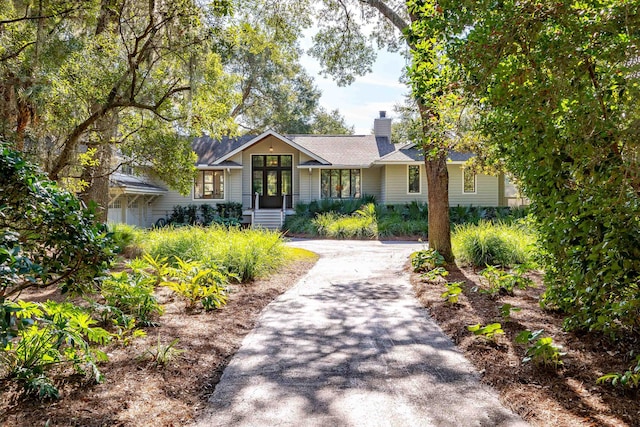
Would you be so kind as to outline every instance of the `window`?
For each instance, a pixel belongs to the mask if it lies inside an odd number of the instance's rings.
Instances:
[[[408,165],[408,193],[418,194],[421,192],[420,183],[420,166],[414,165]]]
[[[321,171],[321,198],[357,198],[361,197],[361,188],[360,169],[326,169]]]
[[[473,171],[463,167],[462,174],[463,172],[463,194],[476,194],[476,175]]]
[[[224,171],[220,170],[209,170],[205,171],[199,171],[194,186],[194,199],[224,199]]]
[[[120,168],[122,173],[128,175],[134,175],[134,171],[132,166],[129,164],[122,164]]]
[[[110,209],[120,209],[122,206],[121,201],[122,200],[118,199],[109,204],[108,207]]]

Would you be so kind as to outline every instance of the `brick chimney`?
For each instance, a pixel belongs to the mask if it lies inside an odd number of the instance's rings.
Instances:
[[[392,119],[386,117],[386,111],[379,111],[379,118],[374,119],[374,133],[376,137],[387,137],[391,140],[391,125]]]

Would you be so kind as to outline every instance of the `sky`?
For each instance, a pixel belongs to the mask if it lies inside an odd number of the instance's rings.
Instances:
[[[302,64],[310,74],[315,77],[316,86],[322,91],[321,105],[329,111],[338,109],[344,117],[347,124],[355,127],[355,134],[371,134],[374,119],[379,116],[379,111],[387,111],[387,117],[394,117],[393,106],[397,103],[402,103],[404,96],[409,90],[407,86],[399,82],[403,69],[407,67],[406,60],[398,53],[391,53],[384,51],[380,51],[371,73],[362,77],[357,77],[354,83],[345,87],[338,87],[334,81],[319,74],[320,66],[316,60],[305,54],[301,59]],[[311,43],[308,37],[302,44],[302,48],[307,49]]]

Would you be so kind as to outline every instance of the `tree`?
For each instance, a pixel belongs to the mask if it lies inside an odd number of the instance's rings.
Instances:
[[[314,37],[314,46],[310,51],[324,66],[325,73],[335,78],[339,84],[350,84],[356,75],[363,75],[370,71],[375,57],[374,45],[379,49],[397,50],[415,47],[409,33],[411,23],[417,16],[410,14],[405,1],[359,0],[326,0],[315,8],[319,31]],[[439,109],[452,101],[448,94],[440,100],[430,100],[421,89],[415,88],[415,92],[423,136],[418,146],[425,152],[425,164],[428,187],[429,218],[428,223],[428,238],[430,246],[440,252],[447,261],[453,261],[450,234],[447,158],[447,147],[449,142],[443,130],[445,121],[439,121],[441,111]],[[367,36],[363,31],[369,25],[375,25],[376,30]],[[438,123],[443,126],[435,127]]]
[[[350,135],[354,133],[354,127],[347,125],[344,118],[340,113],[338,109],[335,109],[328,112],[322,107],[317,107],[312,119],[308,133],[310,134],[327,135],[344,135],[346,134]]]
[[[392,125],[392,141],[397,144],[418,143],[421,137],[420,118],[416,102],[412,96],[406,96],[403,104],[398,104],[394,105],[394,110],[396,116]]]
[[[474,102],[480,112],[479,126],[494,153],[519,180],[537,218],[545,251],[546,283],[545,304],[568,312],[566,326],[601,331],[614,335],[634,331],[640,326],[640,179],[639,169],[640,113],[637,101],[640,95],[640,13],[640,1],[610,1],[556,2],[521,1],[517,2],[465,1],[416,2],[416,18],[433,32],[443,34],[444,50],[451,60],[463,67],[464,85],[469,102]],[[430,38],[425,31],[421,40]]]
[[[41,0],[36,8],[30,8],[30,2],[6,1],[0,19],[2,28],[0,72],[3,76],[3,92],[10,105],[2,113],[4,136],[16,140],[16,147],[39,154],[50,178],[59,182],[68,177],[90,179],[89,188],[101,179],[102,187],[98,192],[87,191],[95,199],[102,194],[101,206],[105,207],[104,183],[110,167],[110,146],[119,145],[135,159],[140,155],[167,182],[181,191],[186,191],[193,171],[193,156],[184,155],[190,144],[187,134],[206,130],[215,135],[233,125],[228,116],[235,97],[229,94],[232,81],[225,75],[212,38],[221,16],[229,12],[227,2],[216,2],[207,8],[194,1],[164,2],[136,0],[63,1]],[[87,166],[77,162],[81,146],[95,149],[96,158]],[[151,144],[156,144],[154,151],[146,148]],[[167,155],[173,155],[173,161],[167,162]]]
[[[262,0],[238,2],[230,28],[224,31],[228,38],[223,58],[225,70],[238,78],[234,88],[242,97],[230,113],[244,133],[260,133],[269,129],[282,133],[300,134],[317,133],[327,130],[349,133],[350,129],[344,123],[344,118],[336,111],[329,115],[319,104],[321,93],[314,85],[313,78],[308,75],[300,63],[301,50],[298,45],[299,30],[309,24],[298,11],[298,5],[292,5],[292,10],[285,4]]]

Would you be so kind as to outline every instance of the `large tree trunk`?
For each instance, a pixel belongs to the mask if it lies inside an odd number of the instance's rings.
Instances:
[[[442,140],[442,146],[437,147],[431,146],[421,146],[425,154],[425,167],[427,179],[428,199],[428,235],[429,247],[438,251],[447,262],[453,262],[454,258],[451,244],[448,189],[449,179],[447,167],[447,158],[446,143]],[[430,117],[436,113],[428,109],[419,99],[418,104],[424,135],[429,134]],[[438,153],[435,158],[430,157],[428,153],[434,147]]]
[[[444,257],[447,262],[452,262],[454,259],[451,245],[450,226],[449,207],[448,184],[449,180],[447,167],[446,156],[447,155],[443,154],[432,160],[425,158],[425,165],[428,189],[428,235],[429,247],[435,249]]]
[[[93,201],[96,205],[96,219],[101,222],[106,222],[109,199],[109,179],[111,171],[112,147],[108,142],[99,145],[96,155],[96,159],[99,163],[95,166],[88,166],[83,170],[82,179],[90,185],[80,194],[80,198],[88,205]]]

